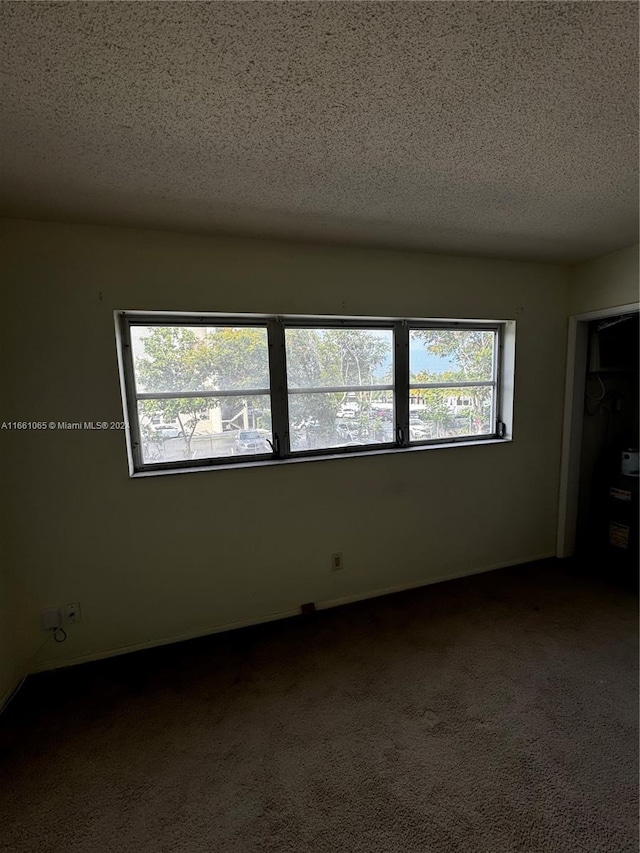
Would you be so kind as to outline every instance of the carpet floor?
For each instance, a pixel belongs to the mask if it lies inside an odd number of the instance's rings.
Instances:
[[[306,616],[31,677],[0,719],[0,850],[12,853],[332,853],[605,853],[637,852],[638,704],[638,599],[629,591],[568,572],[553,561],[476,576]]]

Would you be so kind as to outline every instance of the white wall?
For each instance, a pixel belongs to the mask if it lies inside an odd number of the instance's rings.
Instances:
[[[11,493],[13,562],[28,590],[24,618],[29,627],[31,653],[42,643],[37,617],[41,607],[81,601],[84,617],[63,645],[48,644],[39,652],[36,668],[293,611],[304,601],[320,603],[438,579],[554,554],[567,305],[566,271],[552,265],[459,258],[83,226],[4,221],[0,231],[6,250],[4,340],[13,365],[7,419],[57,421],[122,420],[113,325],[113,309],[142,309],[508,319],[517,320],[515,439],[513,443],[138,479],[129,479],[123,433],[39,431],[1,433]],[[343,551],[345,571],[330,572],[330,553]]]
[[[569,271],[570,290],[569,295],[569,314],[587,313],[595,310],[638,302],[640,297],[638,284],[639,256],[639,245],[635,245],[571,267]]]
[[[27,645],[22,643],[21,638],[17,633],[20,629],[19,625],[18,610],[19,598],[9,568],[9,563],[4,561],[0,573],[0,711],[14,690],[29,667],[28,654],[26,650]]]
[[[33,597],[29,588],[30,584],[22,557],[20,539],[15,535],[14,520],[18,510],[15,500],[14,476],[19,476],[17,460],[11,459],[12,449],[15,445],[8,429],[0,429],[0,666],[0,712],[33,664],[33,658],[42,639],[35,630],[32,617]],[[0,428],[5,420],[9,422],[8,411],[12,409],[9,382],[14,364],[11,344],[5,337],[9,320],[3,311],[4,326],[0,338],[0,362],[4,366],[0,376]],[[3,297],[2,305],[4,309],[7,292],[3,287],[0,291]]]

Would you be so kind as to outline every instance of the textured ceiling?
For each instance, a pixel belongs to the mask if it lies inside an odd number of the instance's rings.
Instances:
[[[629,245],[638,239],[638,5],[634,2],[231,2],[70,2],[11,2],[0,5],[1,101],[1,213],[6,216],[245,234],[478,255],[576,261]]]

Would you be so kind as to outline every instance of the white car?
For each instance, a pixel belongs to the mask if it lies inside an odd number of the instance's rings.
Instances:
[[[409,421],[410,440],[419,440],[429,438],[429,431],[426,425],[421,419],[413,417]]]
[[[235,440],[233,449],[236,454],[259,454],[271,452],[271,447],[261,431],[255,430],[240,430]]]

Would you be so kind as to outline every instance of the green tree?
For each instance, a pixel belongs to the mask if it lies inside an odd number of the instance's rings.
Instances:
[[[207,353],[205,341],[190,328],[168,326],[154,328],[148,337],[143,338],[144,356],[136,360],[136,377],[139,389],[149,392],[171,392],[207,390],[211,387],[211,378],[207,371]],[[149,423],[154,414],[160,414],[165,423],[177,422],[184,442],[186,459],[191,457],[191,442],[197,423],[208,404],[206,398],[189,398],[145,400],[139,404],[141,416],[147,416],[149,422],[143,425],[143,435],[149,442],[157,438]]]
[[[434,355],[448,360],[451,364],[451,369],[444,374],[451,377],[451,381],[483,381],[491,378],[493,358],[494,333],[490,331],[475,330],[425,329],[412,331],[412,337],[423,342],[427,350]]]
[[[288,329],[286,335],[288,384],[290,388],[313,388],[368,385],[375,384],[375,371],[389,355],[388,342],[366,330],[333,328],[324,330],[308,329]],[[340,409],[349,399],[348,391],[310,394],[291,394],[289,398],[290,420],[297,435],[303,435],[307,443],[311,445],[331,443],[336,437],[336,418]],[[359,409],[358,417],[354,418],[353,431],[359,431],[375,392],[363,392],[358,395]]]
[[[178,423],[186,458],[192,457],[192,441],[198,422],[212,408],[222,406],[223,417],[230,421],[241,412],[246,403],[243,397],[179,397],[181,392],[227,390],[247,388],[264,389],[269,388],[268,355],[266,330],[259,328],[203,328],[168,326],[152,328],[142,340],[142,352],[135,361],[136,378],[139,389],[148,392],[173,392],[177,398],[141,401],[140,414],[147,417],[147,422],[142,424],[142,432],[146,442],[158,441],[158,435],[151,425],[151,418],[158,413],[166,423]]]
[[[209,359],[208,368],[214,380],[215,387],[223,390],[258,389],[267,390],[269,386],[268,342],[266,329],[258,327],[220,327],[209,331],[207,348]],[[221,407],[223,421],[232,424],[239,418],[246,406],[249,413],[249,426],[271,429],[270,401],[249,396],[245,397],[223,397],[213,402]]]
[[[421,383],[434,382],[461,382],[486,381],[492,378],[495,334],[491,331],[477,330],[426,329],[412,331],[412,337],[423,342],[428,352],[449,362],[448,368],[440,372],[421,371],[412,376],[412,381]],[[446,400],[453,394],[470,399],[470,405],[465,409],[457,411],[459,415],[468,414],[471,426],[469,431],[484,432],[488,407],[491,397],[490,388],[480,386],[461,389],[424,389],[419,391],[419,397],[426,405],[439,433],[452,428],[452,414]]]
[[[330,364],[334,365],[341,385],[368,385],[375,384],[375,371],[389,354],[388,342],[367,330],[351,329],[329,329],[324,334],[323,344],[327,360]]]
[[[157,415],[165,422],[177,424],[187,458],[192,457],[192,441],[199,421],[212,407],[221,407],[222,421],[231,422],[252,404],[255,413],[249,426],[270,426],[270,407],[251,397],[183,397],[184,392],[267,389],[269,385],[267,330],[259,327],[219,328],[166,326],[147,329],[137,342],[135,363],[137,390],[153,393],[170,392],[176,397],[140,402],[141,430],[147,444],[161,441],[151,421]],[[325,388],[345,386],[374,385],[380,367],[390,356],[389,341],[367,330],[334,328],[330,329],[288,329],[286,334],[288,381],[291,388]],[[336,437],[336,417],[341,407],[351,399],[348,392],[328,392],[289,395],[290,420],[310,443],[333,442]],[[378,396],[375,391],[358,393],[359,411],[352,420],[354,431],[363,433],[371,428],[370,404]]]
[[[427,437],[437,438],[447,434],[454,425],[454,417],[451,409],[448,404],[447,399],[449,395],[446,389],[421,389],[411,393],[410,401],[423,403],[426,407],[426,418],[420,418],[432,424],[433,434]],[[431,381],[424,377],[428,374],[419,374],[416,381],[422,382]]]
[[[214,387],[226,390],[237,389],[267,389],[269,385],[268,351],[267,332],[262,328],[240,327],[221,327],[207,331],[206,342],[206,369],[214,383]]]

